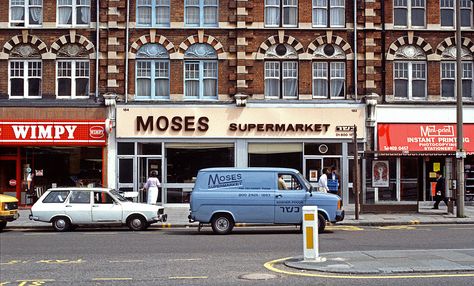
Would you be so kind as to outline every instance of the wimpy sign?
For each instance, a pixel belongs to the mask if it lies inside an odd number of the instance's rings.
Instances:
[[[84,145],[106,145],[105,121],[87,122],[80,121],[76,122],[37,122],[24,121],[22,122],[0,122],[0,145]]]

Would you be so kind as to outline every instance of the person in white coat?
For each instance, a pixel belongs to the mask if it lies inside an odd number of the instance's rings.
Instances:
[[[147,181],[144,187],[147,191],[147,204],[156,204],[158,196],[158,188],[161,187],[161,183],[157,177],[158,176],[158,172],[154,170],[150,172],[150,176]]]
[[[328,168],[323,168],[322,173],[322,174],[319,179],[319,191],[323,192],[327,192],[329,191],[328,184],[328,176],[327,178],[328,172]]]

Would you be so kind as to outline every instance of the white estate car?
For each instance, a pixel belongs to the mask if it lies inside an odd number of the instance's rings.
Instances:
[[[31,208],[30,220],[46,222],[51,222],[53,227],[57,231],[62,231],[73,230],[79,225],[104,225],[117,224],[121,225],[125,224],[132,230],[144,230],[151,224],[159,221],[166,222],[167,216],[164,212],[164,208],[160,206],[132,202],[124,198],[120,193],[113,189],[101,188],[84,188],[66,187],[64,188],[53,188],[46,191]]]

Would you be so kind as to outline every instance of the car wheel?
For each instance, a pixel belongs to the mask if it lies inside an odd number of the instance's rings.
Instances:
[[[318,213],[318,233],[323,233],[325,229],[326,225],[326,221],[327,222],[324,216],[320,213]]]
[[[128,226],[130,230],[137,231],[145,230],[147,226],[147,223],[145,219],[141,216],[133,216],[127,219],[127,226]]]
[[[65,217],[56,217],[58,218],[54,218],[52,222],[52,225],[55,231],[62,232],[68,231],[70,228],[71,224],[69,219]]]
[[[3,221],[1,222],[0,223],[0,231],[1,231],[6,227],[7,223],[7,221]]]
[[[230,215],[226,214],[218,214],[213,217],[213,218],[211,222],[212,228],[215,234],[227,234],[231,232],[234,226],[234,222]]]

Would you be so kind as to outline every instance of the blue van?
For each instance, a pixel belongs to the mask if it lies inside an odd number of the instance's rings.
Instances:
[[[258,223],[287,224],[302,225],[302,206],[318,206],[319,232],[323,232],[327,221],[335,223],[344,219],[344,212],[342,205],[342,199],[337,195],[319,192],[295,169],[283,168],[208,168],[199,171],[194,188],[191,194],[189,221],[204,224],[210,223],[215,234],[225,234],[230,233],[236,223]]]

